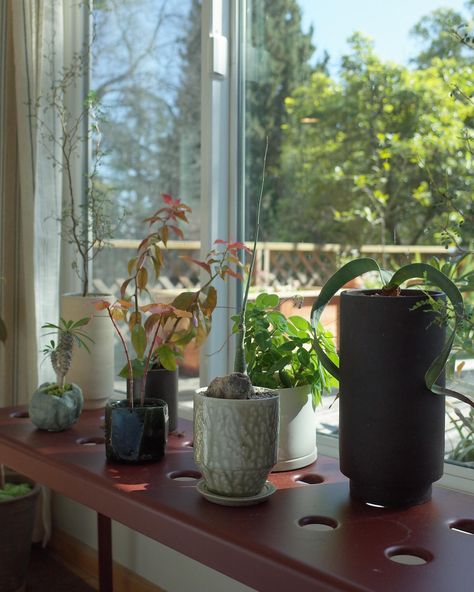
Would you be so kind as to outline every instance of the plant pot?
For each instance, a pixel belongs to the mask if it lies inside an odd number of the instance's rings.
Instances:
[[[70,320],[77,320],[87,317],[91,318],[90,322],[81,329],[94,341],[87,343],[90,353],[84,348],[75,347],[71,367],[68,373],[68,380],[81,385],[84,397],[84,410],[95,409],[104,407],[106,402],[113,392],[115,372],[114,363],[114,330],[106,310],[97,311],[94,305],[99,299],[115,300],[112,295],[89,295],[85,297],[77,294],[64,294],[61,299],[61,317]]]
[[[165,401],[168,405],[169,419],[169,431],[172,432],[177,429],[178,411],[178,370],[172,371],[161,368],[148,371],[146,380],[145,393],[145,397],[159,398]]]
[[[299,386],[299,387],[280,389],[275,390],[279,393],[280,403],[279,439],[277,458],[277,463],[272,472],[294,470],[307,466],[315,461],[317,457],[316,438],[316,422],[315,409],[313,405],[311,389],[310,385]]]
[[[262,491],[269,473],[276,462],[278,445],[279,397],[275,391],[267,391],[267,395],[261,398],[245,399],[221,399],[204,396],[205,389],[201,389],[194,394],[194,458],[203,476],[208,490],[222,496],[237,498],[256,496]]]
[[[19,592],[25,590],[35,516],[36,506],[40,490],[39,486],[28,479],[18,475],[8,477],[8,482],[20,483],[27,482],[33,485],[32,490],[26,495],[6,501],[0,502],[0,521],[1,527],[0,548],[0,592]]]
[[[108,401],[105,408],[105,444],[107,460],[125,463],[137,463],[161,460],[164,456],[168,433],[168,408],[166,403],[160,399],[146,398],[142,407],[138,398],[135,401],[132,409],[127,399]]]
[[[403,290],[400,297],[381,296],[370,290],[345,291],[341,295],[340,328],[340,360],[339,437],[341,470],[350,480],[351,496],[359,501],[386,506],[411,506],[430,500],[432,483],[440,478],[443,472],[445,409],[444,397],[432,393],[425,385],[424,375],[430,365],[442,349],[445,341],[445,330],[434,322],[435,316],[429,306],[413,309],[415,304],[426,300],[426,294],[416,290]],[[430,293],[435,300],[445,298],[441,293]]]
[[[80,387],[75,384],[71,384],[71,389],[60,396],[48,393],[46,389],[51,386],[55,386],[54,383],[43,383],[33,394],[29,406],[29,416],[34,425],[39,429],[55,432],[65,430],[69,428],[76,422],[82,411],[83,405],[83,395]]]

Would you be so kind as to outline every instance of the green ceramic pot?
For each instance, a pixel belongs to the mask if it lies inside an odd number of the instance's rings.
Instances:
[[[107,403],[105,410],[105,434],[106,456],[109,461],[128,463],[136,463],[162,460],[164,455],[168,434],[168,406],[164,400],[152,398],[145,398],[143,407],[139,400],[135,400],[133,409],[130,407],[127,399],[119,400],[112,400]]]
[[[77,420],[82,411],[83,405],[83,397],[82,392],[79,386],[72,384],[70,390],[59,396],[47,392],[48,387],[54,386],[54,383],[44,383],[33,393],[29,407],[29,415],[31,420],[36,427],[43,430],[54,431],[62,431],[67,429],[73,425]]]

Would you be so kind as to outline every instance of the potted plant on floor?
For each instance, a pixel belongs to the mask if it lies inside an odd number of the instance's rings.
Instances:
[[[24,477],[16,474],[6,476],[3,465],[0,465],[0,522],[2,526],[2,535],[0,541],[0,589],[4,592],[17,592],[25,589],[25,582],[28,569],[36,508],[40,490],[39,485],[35,484]]]
[[[313,334],[311,324],[300,315],[292,315],[287,318],[279,310],[281,302],[277,294],[258,294],[256,301],[247,303],[246,316],[246,329],[244,342],[247,371],[253,385],[275,389],[280,395],[280,415],[279,438],[277,463],[272,471],[291,470],[307,466],[317,459],[315,410],[324,392],[328,393],[338,383],[320,362],[313,347]],[[318,335],[326,353],[336,362],[337,356],[331,334],[320,325],[318,329]],[[234,330],[238,331],[239,316],[234,316]]]
[[[380,290],[349,290],[342,292],[340,303],[340,363],[339,368],[326,354],[315,337],[315,348],[322,363],[340,381],[340,407],[339,438],[341,471],[350,479],[351,496],[360,501],[386,506],[410,506],[430,500],[432,483],[441,477],[443,472],[445,410],[444,395],[452,395],[472,405],[468,397],[444,387],[444,369],[457,329],[464,313],[462,296],[455,284],[443,273],[430,265],[421,263],[406,265],[393,274],[382,272],[375,260],[363,258],[352,261],[340,268],[324,286],[312,309],[312,325],[316,328],[325,306],[336,292],[348,281],[366,272],[377,271],[383,286]],[[455,319],[453,330],[446,340],[446,327],[439,324],[432,303],[442,301],[447,296]],[[422,285],[437,286],[441,291],[421,289],[400,289],[401,284],[416,279]]]
[[[50,359],[53,368],[56,374],[56,383],[42,383],[33,394],[29,406],[29,417],[37,428],[50,431],[62,431],[73,425],[77,420],[83,408],[83,397],[81,388],[76,383],[66,383],[65,379],[71,365],[74,344],[89,352],[90,337],[82,331],[89,321],[89,317],[74,321],[61,318],[58,325],[49,323],[43,326],[44,329],[50,329],[58,335],[57,343],[53,340],[43,349],[43,354]]]
[[[36,508],[40,487],[24,477],[17,474],[6,475],[5,465],[0,464],[0,523],[2,527],[2,535],[0,541],[0,584],[2,592],[16,592],[24,588],[28,568]],[[0,341],[4,342],[7,337],[6,326],[0,317]]]
[[[256,504],[266,499],[276,490],[267,478],[277,459],[279,420],[279,394],[269,389],[254,388],[246,372],[244,349],[246,310],[251,279],[254,265],[260,222],[260,214],[264,183],[263,175],[257,210],[257,222],[252,255],[236,331],[237,339],[236,356],[233,373],[227,376],[215,378],[207,387],[196,392],[194,396],[194,459],[204,478],[198,483],[198,491],[211,502],[229,506]],[[267,144],[264,160],[263,171],[265,171]]]

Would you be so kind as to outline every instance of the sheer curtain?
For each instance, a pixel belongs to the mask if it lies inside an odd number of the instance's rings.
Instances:
[[[42,363],[41,348],[46,339],[41,328],[45,322],[57,322],[59,310],[60,242],[61,188],[62,181],[61,168],[52,165],[60,159],[61,127],[56,115],[43,99],[51,85],[60,75],[63,65],[63,0],[9,0],[1,4],[1,36],[2,54],[0,114],[1,252],[1,314],[7,325],[8,337],[2,348],[0,380],[0,405],[13,405],[28,402],[33,390],[43,381],[55,379],[49,363]],[[50,533],[50,492],[43,487],[43,499],[39,513],[34,538],[46,542]]]
[[[60,229],[58,220],[61,209],[61,169],[52,165],[53,160],[58,160],[60,136],[60,126],[55,115],[41,99],[61,70],[63,63],[63,27],[62,0],[11,0],[2,4],[4,57],[1,117],[3,124],[1,136],[2,186],[1,205],[2,273],[2,315],[8,327],[8,336],[3,357],[1,405],[27,403],[31,394],[39,383],[52,379],[54,375],[49,364],[42,363],[41,351],[43,340],[41,326],[47,321],[58,322],[59,282]]]

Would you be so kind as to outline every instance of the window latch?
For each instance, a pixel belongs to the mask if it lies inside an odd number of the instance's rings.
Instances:
[[[212,70],[212,75],[217,78],[224,78],[227,76],[228,66],[228,41],[226,37],[218,33],[214,33],[210,35],[211,43],[211,52],[212,60],[211,64]]]

